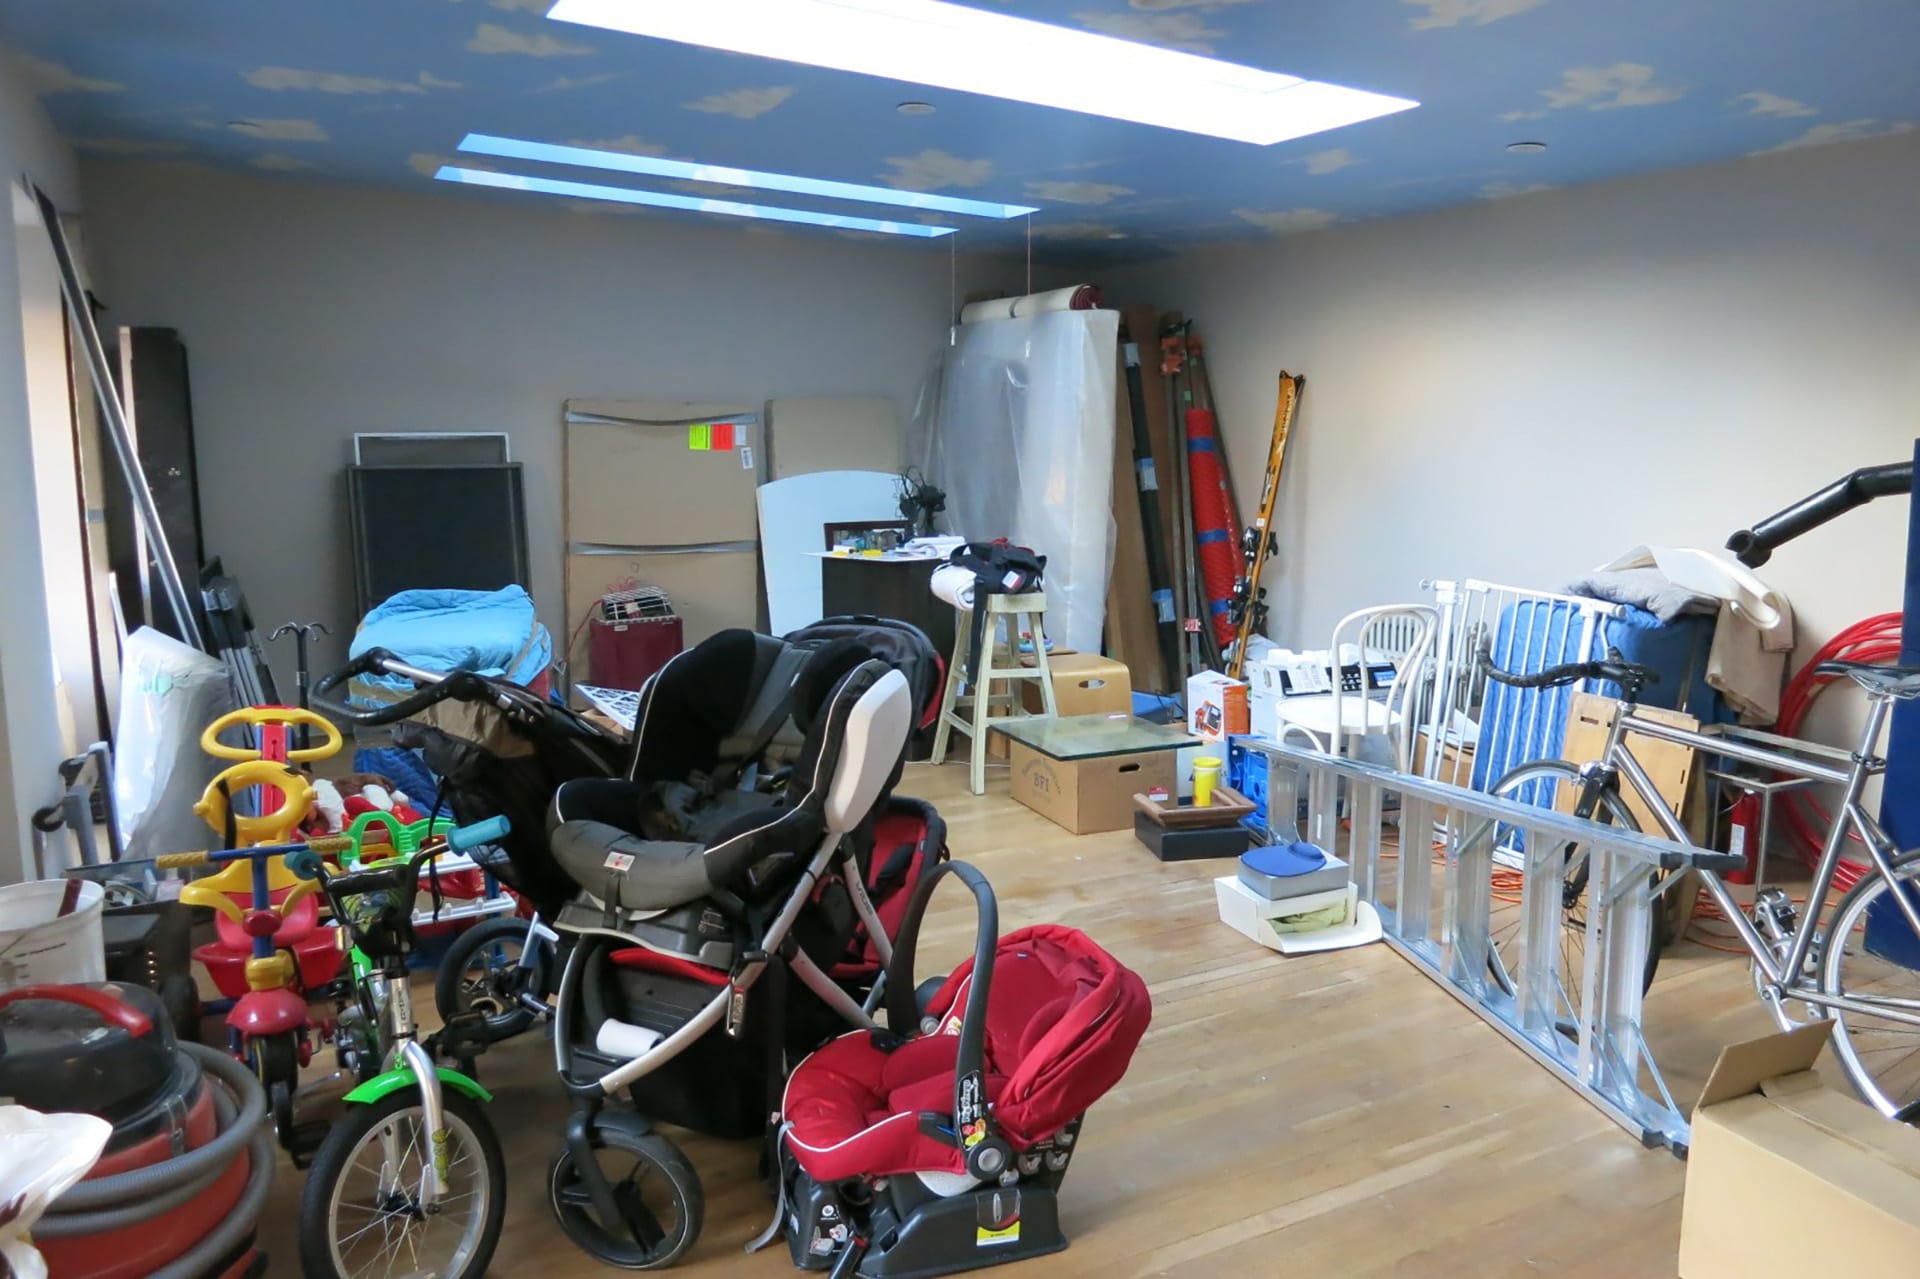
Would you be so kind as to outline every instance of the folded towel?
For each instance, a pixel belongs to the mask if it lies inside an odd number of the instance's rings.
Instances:
[[[1793,612],[1787,598],[1744,567],[1714,553],[1697,549],[1640,546],[1594,571],[1603,574],[1649,569],[1657,571],[1677,588],[1716,600],[1718,616],[1705,677],[1709,685],[1721,692],[1746,724],[1768,724],[1777,718],[1786,660],[1794,645]]]
[[[1721,601],[1716,597],[1701,593],[1675,582],[1655,567],[1613,570],[1596,570],[1574,580],[1565,587],[1568,593],[1612,603],[1634,606],[1651,613],[1663,624],[1670,624],[1686,613],[1718,613]]]

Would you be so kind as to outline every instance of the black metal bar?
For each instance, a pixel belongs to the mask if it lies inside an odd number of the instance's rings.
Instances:
[[[1904,462],[1860,469],[1730,537],[1725,546],[1744,564],[1755,569],[1766,564],[1777,547],[1877,498],[1912,493],[1913,483],[1913,462]]]
[[[1180,688],[1180,623],[1167,562],[1159,496],[1159,484],[1152,449],[1144,398],[1144,386],[1137,341],[1128,340],[1122,344],[1132,436],[1132,455],[1146,547],[1151,604],[1154,611],[1160,650],[1170,688]]]

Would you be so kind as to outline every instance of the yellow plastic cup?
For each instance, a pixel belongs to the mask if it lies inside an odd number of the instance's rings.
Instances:
[[[1200,757],[1195,759],[1193,771],[1194,785],[1194,805],[1199,808],[1212,806],[1213,792],[1218,784],[1223,763],[1218,757]]]

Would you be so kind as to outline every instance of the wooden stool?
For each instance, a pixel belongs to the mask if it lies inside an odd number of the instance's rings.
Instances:
[[[987,736],[994,722],[1026,717],[1014,680],[1039,680],[1045,717],[1056,716],[1057,710],[1042,621],[1046,605],[1043,591],[1020,594],[976,596],[976,607],[985,609],[987,617],[977,676],[970,691],[963,693],[973,633],[972,619],[963,609],[957,621],[955,642],[931,759],[937,765],[945,762],[952,730],[957,730],[970,738],[970,789],[973,794],[984,794]],[[994,659],[1002,623],[1011,617],[1013,624],[1007,647],[1009,666],[996,666]],[[1033,668],[1020,666],[1019,640],[1022,632],[1032,635],[1036,664]],[[1003,701],[1012,713],[993,714],[994,701]],[[1003,685],[996,692],[995,680]]]

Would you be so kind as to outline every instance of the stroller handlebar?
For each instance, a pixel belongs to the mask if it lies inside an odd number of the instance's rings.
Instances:
[[[886,1001],[889,1027],[895,1034],[908,1035],[920,1024],[913,970],[918,931],[934,889],[944,874],[955,874],[974,896],[977,918],[975,955],[956,1050],[953,1114],[954,1141],[964,1152],[971,1175],[991,1181],[1006,1167],[1012,1153],[1004,1141],[995,1136],[987,1106],[984,1067],[986,1016],[999,935],[996,899],[987,880],[974,866],[951,860],[936,867],[919,882],[902,919],[886,976]]]
[[[408,665],[386,650],[376,648],[368,651],[320,679],[311,689],[310,699],[325,708],[329,715],[360,725],[379,726],[406,720],[445,700],[471,694],[473,682],[480,678],[469,672],[439,673]],[[374,673],[396,675],[424,686],[420,690],[390,705],[371,709],[354,708],[337,690],[357,676]]]

